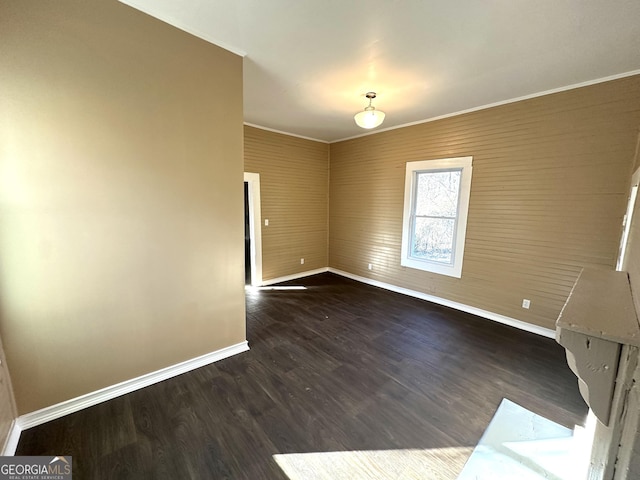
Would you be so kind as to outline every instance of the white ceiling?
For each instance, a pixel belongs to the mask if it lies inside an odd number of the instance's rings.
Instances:
[[[365,92],[374,91],[379,95],[373,105],[387,113],[384,124],[374,131],[450,114],[609,77],[640,72],[640,0],[234,0],[120,0],[129,5],[234,52],[244,55],[244,118],[247,123],[324,141],[332,141],[368,133],[355,125],[353,115],[366,106]]]

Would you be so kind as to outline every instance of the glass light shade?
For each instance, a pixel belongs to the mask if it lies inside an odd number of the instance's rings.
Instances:
[[[374,128],[382,124],[384,120],[385,116],[384,112],[367,107],[364,111],[357,113],[354,117],[356,124],[362,128],[369,129]]]

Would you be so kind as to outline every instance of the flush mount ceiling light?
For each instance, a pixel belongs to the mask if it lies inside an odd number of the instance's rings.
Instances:
[[[375,92],[368,92],[365,97],[369,99],[369,105],[365,109],[354,116],[355,121],[357,125],[363,128],[368,129],[374,128],[382,124],[385,117],[385,113],[376,109],[372,105],[372,100],[377,97]]]

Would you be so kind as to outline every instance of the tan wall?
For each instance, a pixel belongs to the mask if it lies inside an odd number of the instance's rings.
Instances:
[[[245,340],[243,273],[242,114],[242,59],[115,1],[85,0],[17,0],[2,2],[0,18],[0,183],[0,289],[0,324],[20,414],[26,413]]]
[[[542,326],[552,328],[580,269],[584,266],[614,267],[640,115],[640,75],[622,79],[337,143],[330,145],[330,267],[434,295]],[[405,162],[469,155],[473,157],[473,175],[462,279],[441,276],[400,266],[400,252]],[[523,297],[532,300],[530,311],[520,308]],[[367,263],[374,263],[374,271],[367,271]]]
[[[276,133],[245,125],[244,150],[245,171],[260,174],[262,229],[263,280],[267,280],[306,271],[328,267],[328,144]],[[269,226],[264,226],[264,219],[269,219]],[[305,258],[305,265],[300,265],[300,258]]]

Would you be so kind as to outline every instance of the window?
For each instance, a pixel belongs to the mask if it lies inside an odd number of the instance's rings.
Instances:
[[[472,170],[472,157],[453,158],[412,162],[407,162],[406,167],[401,265],[454,277],[461,277]]]

